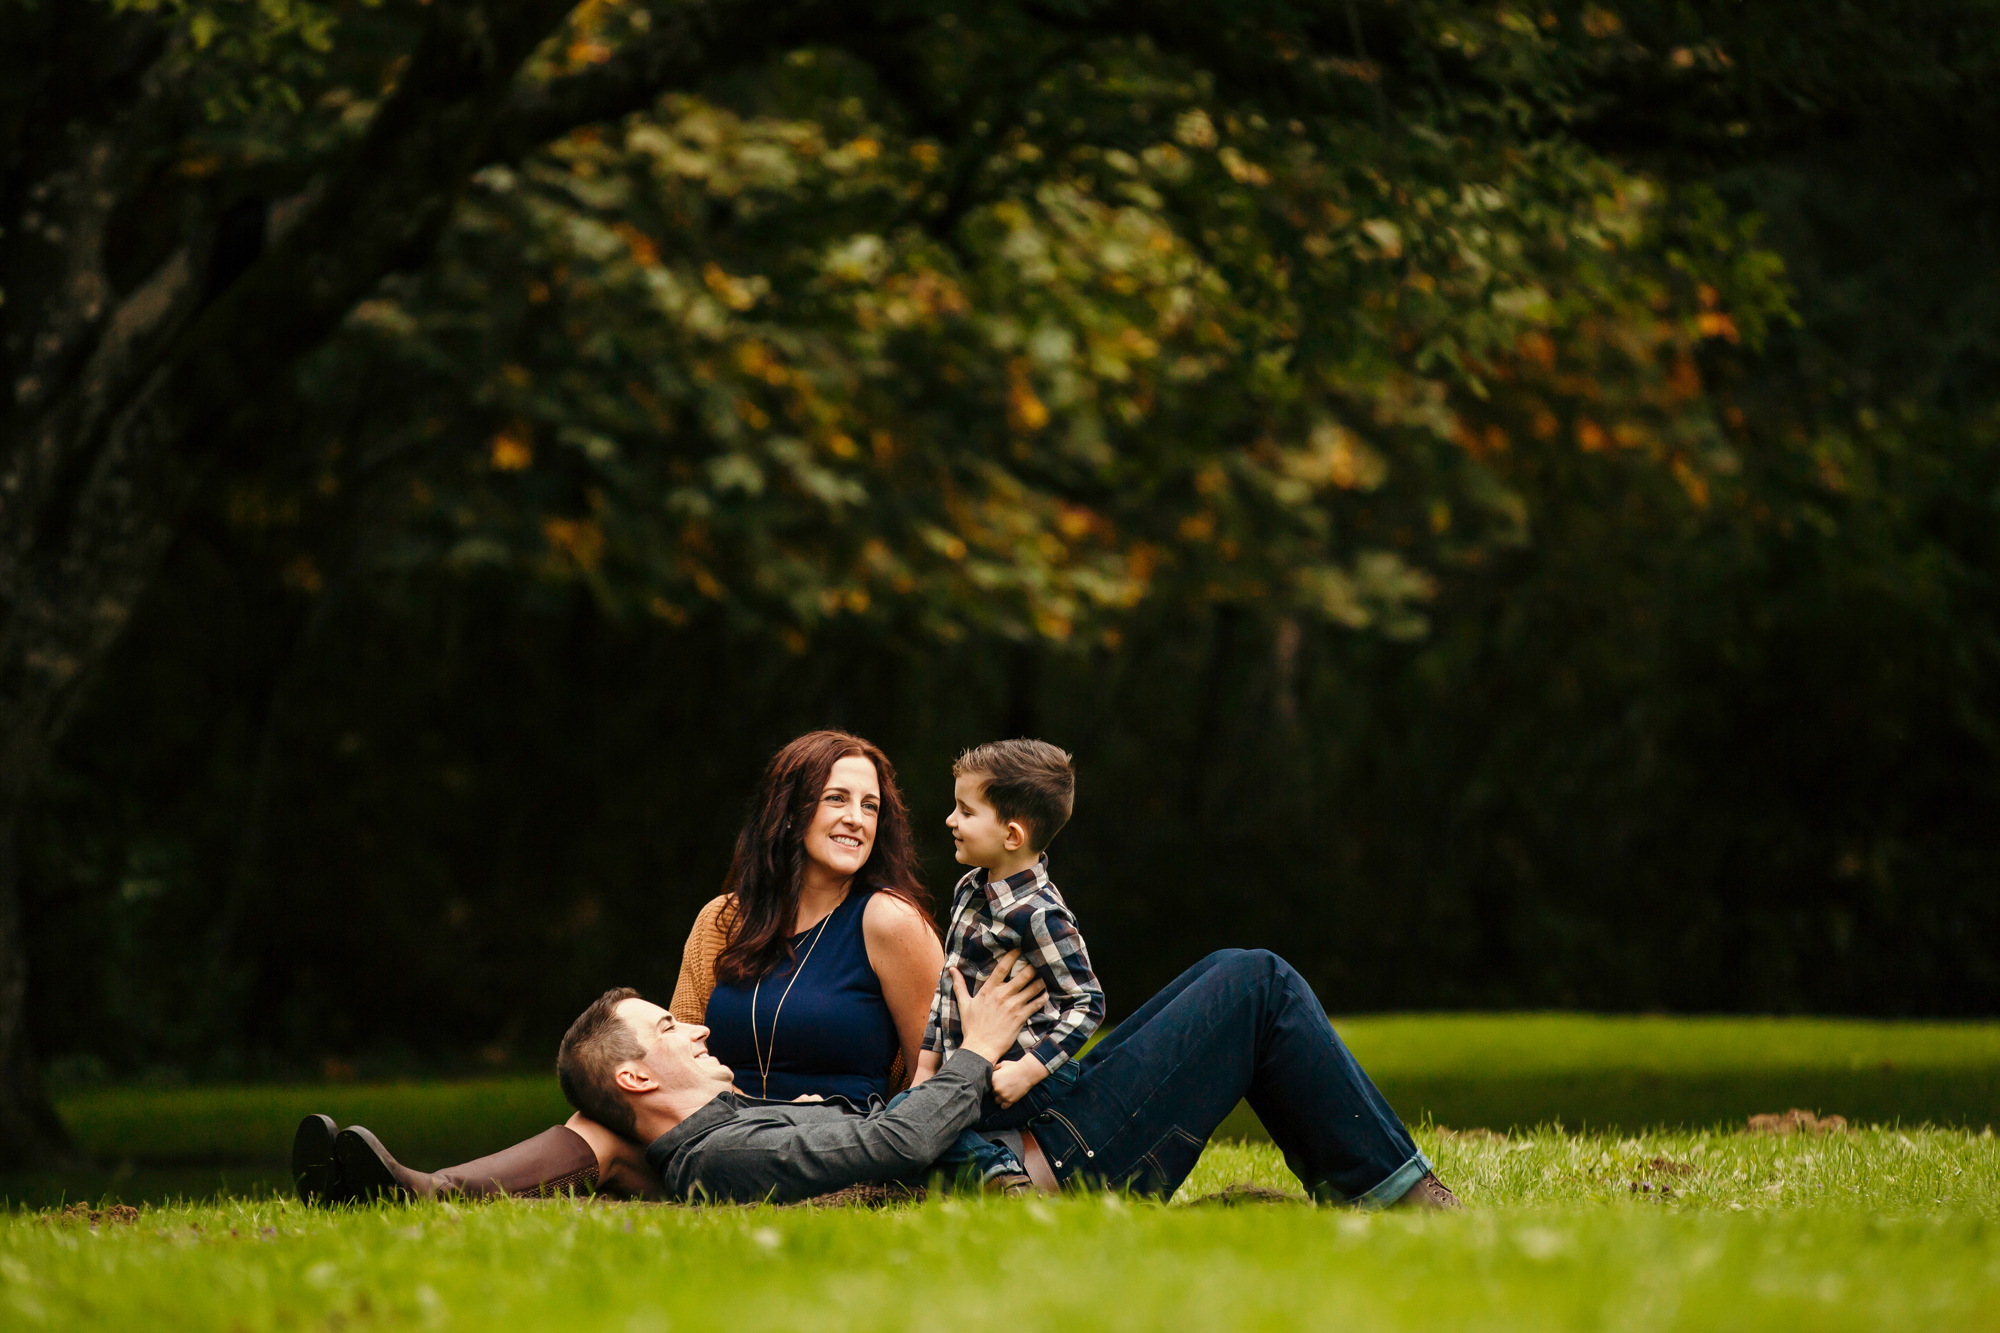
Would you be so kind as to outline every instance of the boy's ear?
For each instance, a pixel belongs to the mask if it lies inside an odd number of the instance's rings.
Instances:
[[[1003,845],[1007,851],[1012,852],[1019,850],[1028,844],[1028,831],[1021,822],[1009,820],[1007,824]]]

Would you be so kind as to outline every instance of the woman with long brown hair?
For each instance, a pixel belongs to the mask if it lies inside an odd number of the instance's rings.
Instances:
[[[860,1104],[897,1090],[913,1066],[944,957],[917,874],[908,817],[889,760],[873,744],[844,732],[820,731],[798,738],[773,757],[759,782],[722,893],[703,909],[691,931],[671,1009],[707,1025],[709,1051],[735,1071],[737,1088],[764,1099],[843,1095]]]
[[[908,816],[887,757],[872,743],[842,731],[816,731],[788,743],[765,767],[739,835],[724,891],[699,912],[684,952],[671,1012],[729,1068],[741,1093],[774,1100],[843,1096],[863,1105],[908,1083],[944,958],[927,895],[917,877]],[[333,1199],[390,1190],[420,1195],[525,1193],[600,1183],[641,1194],[655,1187],[638,1145],[579,1113],[566,1123],[498,1154],[431,1174],[402,1167],[365,1130],[366,1158],[335,1172],[330,1159],[333,1125],[323,1117],[307,1117],[294,1147],[294,1170],[302,1192]]]

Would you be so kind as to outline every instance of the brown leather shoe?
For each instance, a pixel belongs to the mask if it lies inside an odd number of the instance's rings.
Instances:
[[[1427,1172],[1399,1199],[1390,1207],[1432,1210],[1456,1210],[1465,1207],[1455,1194],[1432,1173]]]
[[[335,1153],[345,1185],[356,1201],[369,1202],[384,1198],[405,1202],[418,1198],[433,1198],[436,1191],[432,1176],[403,1167],[368,1129],[354,1126],[340,1132],[335,1143]]]
[[[1036,1184],[1027,1173],[1001,1172],[984,1178],[981,1182],[981,1189],[985,1194],[1006,1197],[1024,1197],[1036,1193]]]
[[[351,1201],[352,1195],[345,1185],[336,1156],[335,1145],[338,1129],[335,1121],[323,1114],[309,1114],[301,1121],[295,1134],[291,1157],[291,1169],[299,1199],[308,1206],[326,1206]]]

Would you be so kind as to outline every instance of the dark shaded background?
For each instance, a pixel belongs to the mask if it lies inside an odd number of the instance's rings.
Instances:
[[[801,656],[717,626],[606,622],[584,594],[495,579],[356,582],[309,600],[244,575],[251,563],[215,525],[187,540],[73,734],[30,841],[38,1041],[65,1078],[169,1068],[212,1074],[540,1061],[574,1010],[608,984],[668,992],[688,921],[717,886],[753,775],[773,747],[813,725],[855,728],[897,758],[939,899],[955,875],[941,830],[955,750],[1002,734],[1041,734],[1077,752],[1078,812],[1052,853],[1107,983],[1114,1018],[1198,955],[1223,944],[1272,946],[1299,963],[1335,1011],[1462,1006],[1972,1014],[1995,1009],[1990,640],[1990,527],[1965,519],[1973,480],[1953,472],[1886,537],[1878,515],[1746,549],[1727,523],[1682,545],[1656,541],[1634,480],[1609,472],[1546,484],[1599,488],[1603,501],[1556,511],[1514,562],[1450,581],[1430,638],[1414,644],[1269,620],[1250,607],[1140,621],[1117,652],[1053,653],[997,642],[950,647],[828,639]],[[1936,596],[1903,583],[1896,541],[1966,561]]]
[[[21,834],[37,1045],[59,1081],[162,1072],[201,1076],[540,1063],[572,1013],[608,984],[668,991],[691,914],[717,888],[750,782],[768,753],[798,731],[829,724],[866,733],[898,760],[938,898],[955,876],[941,832],[953,753],[997,735],[1040,734],[1078,754],[1079,808],[1053,855],[1119,1014],[1211,947],[1267,945],[1297,962],[1336,1012],[1460,1006],[1969,1015],[2000,1012],[1999,617],[2000,473],[1994,163],[1981,133],[1991,78],[1969,65],[1950,81],[1885,97],[1855,81],[1850,102],[1808,121],[1773,120],[1693,155],[1676,126],[1616,118],[1588,129],[1631,160],[1760,212],[1797,288],[1801,321],[1752,357],[1709,368],[1717,393],[1752,409],[1737,494],[1692,516],[1655,465],[1623,457],[1542,452],[1505,465],[1530,514],[1530,544],[1479,566],[1445,570],[1428,637],[1412,643],[1297,622],[1256,604],[1142,610],[1114,651],[821,636],[802,654],[716,619],[679,626],[607,619],[583,589],[363,565],[304,591],[218,500],[186,533],[65,743]]]

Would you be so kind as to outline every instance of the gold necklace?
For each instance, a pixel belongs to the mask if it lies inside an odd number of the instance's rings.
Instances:
[[[753,988],[752,1019],[753,1044],[762,1081],[762,1096],[768,1098],[768,1075],[770,1064],[775,1055],[775,1038],[778,1021],[785,1001],[834,913],[830,911],[820,922],[804,956],[795,968],[774,1012],[771,1036],[770,1054],[766,1055],[757,1030],[757,1007],[761,986],[761,977]]]

